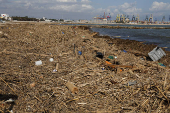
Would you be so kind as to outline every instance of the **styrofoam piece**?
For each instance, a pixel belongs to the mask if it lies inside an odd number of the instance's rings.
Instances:
[[[5,102],[10,103],[14,102],[14,101],[11,97],[10,99],[5,101]]]
[[[38,65],[42,65],[42,61],[41,60],[39,61],[35,61],[35,65],[40,66]]]
[[[156,61],[160,59],[167,54],[159,47],[154,48],[151,52],[148,53],[148,54],[150,58],[154,61]]]
[[[52,62],[55,60],[52,58],[50,58],[49,61]]]

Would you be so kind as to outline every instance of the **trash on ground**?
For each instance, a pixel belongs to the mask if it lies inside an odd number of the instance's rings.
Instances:
[[[127,86],[131,86],[137,84],[137,81],[129,81],[127,85]]]
[[[164,64],[160,63],[157,64],[164,67],[166,67]]]
[[[107,57],[110,59],[114,59],[114,57],[112,56]]]
[[[15,100],[14,101],[11,97],[10,99],[5,101],[5,102],[10,103],[14,102]]]
[[[148,53],[148,54],[150,58],[154,61],[157,61],[162,58],[162,57],[166,55],[166,53],[159,47],[154,48],[151,52]]]
[[[49,61],[52,62],[55,60],[52,58],[50,58]]]
[[[103,54],[101,52],[97,52],[96,55],[96,57],[103,59]]]
[[[113,64],[107,61],[104,63],[109,64]]]
[[[123,52],[127,53],[126,49],[125,51],[124,49]]]
[[[136,66],[123,65],[116,65],[111,63],[107,61],[106,60],[105,65],[113,68],[119,68],[117,67],[126,68],[135,68]]]
[[[77,54],[82,55],[82,52],[80,51],[77,52],[79,53]]]
[[[59,68],[59,63],[57,63],[56,66],[56,70],[60,69]]]
[[[117,68],[117,73],[119,73],[123,71],[121,68]]]
[[[109,56],[108,59],[117,59],[117,56]]]
[[[35,65],[40,66],[38,65],[42,65],[42,61],[40,59],[39,61],[35,61]]]
[[[78,93],[78,89],[73,83],[69,82],[67,82],[66,85],[67,87],[73,94]]]
[[[35,87],[36,83],[35,85],[35,82],[31,83],[30,86],[31,88]]]
[[[57,72],[56,68],[55,70],[54,68],[53,72]]]

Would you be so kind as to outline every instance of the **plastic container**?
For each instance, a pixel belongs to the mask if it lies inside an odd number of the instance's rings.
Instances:
[[[42,65],[42,61],[40,60],[41,61],[37,61],[36,60],[35,65],[40,66],[38,65]]]
[[[151,52],[148,53],[148,54],[150,58],[154,61],[156,61],[160,59],[165,55],[167,54],[159,47],[154,48]]]

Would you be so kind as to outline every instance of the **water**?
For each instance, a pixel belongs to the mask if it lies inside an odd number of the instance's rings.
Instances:
[[[139,41],[144,42],[147,44],[154,44],[159,46],[160,47],[167,47],[166,50],[169,51],[170,51],[170,29],[116,29],[102,28],[98,28],[94,27],[90,29],[95,32],[99,32],[101,36],[102,35],[107,35],[111,37],[112,38],[116,38],[127,39]],[[164,26],[148,26],[150,27],[170,27],[170,26]],[[143,28],[144,27],[148,27],[147,24],[146,26],[142,25]],[[141,27],[141,26],[135,26],[137,27]]]

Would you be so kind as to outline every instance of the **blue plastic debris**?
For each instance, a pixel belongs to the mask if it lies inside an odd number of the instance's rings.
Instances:
[[[160,63],[157,64],[164,67],[166,67],[164,64]]]
[[[63,32],[62,32],[63,34],[65,33]]]
[[[79,53],[77,54],[82,55],[82,52],[80,51],[77,52]]]
[[[127,53],[127,51],[123,50],[123,52]]]

